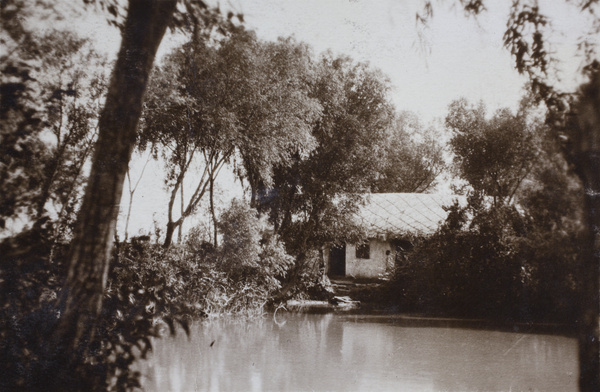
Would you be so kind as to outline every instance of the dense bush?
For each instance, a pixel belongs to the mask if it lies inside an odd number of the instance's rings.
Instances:
[[[325,273],[325,266],[322,251],[313,250],[309,250],[297,257],[294,267],[291,271],[290,276],[285,280],[287,290],[281,298],[311,299],[315,299],[319,300],[330,299],[332,291],[330,282]]]
[[[57,271],[63,269],[56,263],[50,263],[48,256],[51,245],[47,240],[49,228],[43,227],[36,228],[4,241],[0,245],[0,254],[3,258],[0,264],[0,361],[2,368],[0,375],[0,390],[29,390],[33,381],[31,377],[42,364],[38,362],[43,352],[45,341],[56,318],[51,304],[56,298],[56,293],[60,283]]]
[[[230,288],[230,294],[244,300],[246,309],[261,310],[281,288],[281,280],[285,278],[294,263],[294,259],[287,253],[276,235],[272,235],[272,228],[266,223],[261,221],[256,210],[251,208],[245,203],[233,199],[230,208],[223,213],[219,222],[222,238],[220,246],[215,250],[216,256],[215,270],[223,272],[227,277]]]
[[[0,356],[2,363],[0,390],[44,390],[50,385],[69,385],[72,389],[89,390],[132,390],[139,386],[140,374],[132,370],[135,361],[146,356],[151,348],[151,339],[167,332],[174,334],[179,324],[187,333],[188,322],[193,318],[226,314],[262,315],[264,306],[281,287],[280,279],[285,276],[293,261],[276,237],[263,230],[255,211],[240,202],[234,202],[221,221],[223,240],[219,248],[200,241],[191,232],[185,244],[167,249],[150,241],[148,236],[133,238],[129,243],[117,243],[109,274],[102,310],[90,350],[79,358],[80,362],[72,370],[70,379],[57,379],[55,366],[61,362],[40,358],[53,358],[53,345],[49,337],[60,316],[57,301],[66,271],[64,264],[67,246],[58,246],[49,240],[52,227],[39,227],[3,242],[0,249],[3,257],[0,269]]]
[[[411,253],[406,267],[397,271],[392,284],[392,300],[406,311],[469,317],[482,317],[501,320],[572,322],[575,318],[577,309],[571,304],[577,303],[576,273],[577,269],[577,234],[556,230],[543,230],[530,214],[511,205],[489,205],[480,197],[471,197],[468,207],[450,206],[448,219],[434,235],[421,241]]]
[[[73,390],[131,390],[139,385],[139,374],[131,370],[131,366],[137,358],[144,358],[151,348],[150,338],[159,336],[164,327],[169,327],[171,333],[175,333],[175,322],[187,329],[187,320],[196,313],[183,298],[184,287],[174,268],[168,268],[165,258],[149,247],[140,243],[124,244],[117,251],[109,273],[109,283],[100,317],[97,321],[97,328],[89,351],[79,356],[77,364],[65,378],[58,378],[56,374],[64,374],[55,369],[61,362],[55,357],[54,344],[49,338],[60,317],[60,310],[56,304],[66,272],[63,262],[66,246],[59,247],[50,258],[50,245],[45,239],[47,233],[37,230],[32,230],[15,239],[2,243],[3,261],[0,266],[1,307],[0,336],[0,355],[2,359],[2,375],[0,383],[1,390],[45,390],[53,386],[58,390],[67,385]],[[40,244],[31,248],[26,244]]]

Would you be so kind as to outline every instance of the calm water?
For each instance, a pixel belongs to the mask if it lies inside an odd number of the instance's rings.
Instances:
[[[552,335],[502,332],[449,327],[438,324],[434,326],[409,326],[397,318],[332,314],[309,314],[278,312],[276,316],[254,321],[216,320],[198,324],[193,327],[191,340],[183,335],[156,341],[152,358],[143,365],[143,384],[148,391],[510,391],[577,391],[577,349],[575,339]]]

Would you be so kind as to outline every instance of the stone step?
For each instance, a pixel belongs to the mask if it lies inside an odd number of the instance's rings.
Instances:
[[[374,289],[382,285],[383,282],[357,282],[349,280],[331,280],[331,286],[333,291],[335,295],[340,296],[347,296],[356,290],[369,289]]]

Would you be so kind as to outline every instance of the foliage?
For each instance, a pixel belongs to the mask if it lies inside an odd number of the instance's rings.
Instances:
[[[2,359],[2,377],[0,381],[0,390],[23,390],[34,389],[31,383],[44,382],[34,377],[36,371],[43,365],[42,356],[47,337],[55,319],[52,304],[60,281],[59,274],[61,270],[57,263],[50,263],[47,256],[50,252],[51,244],[48,240],[49,227],[37,227],[32,230],[24,232],[0,243],[0,252],[2,256],[0,267],[0,353]],[[37,389],[42,390],[39,384]]]
[[[102,58],[92,50],[89,43],[67,32],[51,31],[42,36],[33,34],[4,59],[2,71],[2,163],[0,167],[0,179],[4,195],[0,208],[0,217],[3,222],[20,218],[26,221],[35,221],[45,215],[50,215],[58,222],[56,235],[64,235],[65,230],[72,221],[83,181],[83,167],[92,150],[100,104],[105,90],[104,79],[100,69],[103,64]],[[19,71],[20,61],[30,61],[37,65],[25,71]]]
[[[582,31],[576,48],[583,59],[579,69],[590,80],[577,91],[563,92],[557,82],[559,78],[554,65],[557,61],[550,36],[553,29],[552,20],[544,14],[544,8],[536,1],[516,0],[512,2],[504,38],[504,46],[512,53],[516,70],[528,77],[530,90],[536,102],[543,102],[548,110],[546,121],[551,127],[557,140],[561,140],[566,157],[583,184],[586,228],[581,253],[581,270],[579,284],[585,294],[581,298],[579,338],[580,363],[579,386],[581,390],[591,391],[600,389],[600,347],[598,307],[600,303],[598,274],[600,262],[598,234],[600,225],[600,196],[600,186],[597,169],[600,165],[600,89],[598,39],[600,32],[600,2],[596,0],[565,1],[569,6],[574,7],[585,20],[581,25]],[[481,0],[461,2],[466,13],[476,15],[485,10],[485,2]],[[427,17],[432,15],[431,1],[426,1]]]
[[[263,241],[260,257],[262,269],[256,272],[257,277],[264,282],[263,284],[269,291],[269,296],[272,298],[276,290],[280,289],[284,280],[287,276],[290,270],[294,265],[294,258],[286,252],[284,245],[276,235],[268,235]]]
[[[175,50],[164,65],[155,72],[145,112],[141,136],[142,145],[152,143],[160,147],[168,166],[167,184],[172,189],[169,207],[169,225],[176,226],[195,209],[207,188],[215,179],[223,165],[240,155],[243,167],[238,167],[239,174],[249,181],[254,192],[260,183],[270,183],[272,166],[288,160],[290,149],[311,150],[310,126],[320,110],[315,100],[307,96],[307,79],[311,70],[307,47],[290,39],[269,43],[258,40],[253,33],[239,29],[215,44],[192,41]],[[203,169],[194,191],[179,220],[173,220],[172,211],[176,194],[181,191],[183,180],[190,166],[196,160],[201,162]],[[167,227],[167,244],[170,231]]]
[[[246,288],[252,287],[257,290],[254,294],[258,294],[264,303],[268,302],[277,290],[281,288],[281,279],[285,278],[289,270],[293,265],[293,258],[288,255],[277,237],[270,232],[258,218],[258,214],[256,210],[250,207],[245,203],[234,199],[230,207],[221,216],[219,225],[223,238],[218,249],[218,268],[226,273],[231,280],[236,283],[243,283]]]
[[[98,136],[90,169],[90,181],[87,185],[78,217],[68,260],[68,272],[58,300],[61,311],[61,316],[52,334],[58,353],[58,368],[63,374],[76,363],[78,353],[89,351],[89,345],[94,335],[106,288],[106,275],[110,268],[110,255],[113,248],[116,224],[125,176],[137,136],[137,127],[142,109],[142,102],[157,50],[167,28],[178,26],[184,8],[195,35],[199,40],[217,24],[223,30],[231,24],[231,16],[225,21],[218,10],[212,9],[202,2],[183,2],[183,8],[178,8],[176,0],[147,1],[129,0],[122,29],[122,41],[98,124]],[[114,15],[119,14],[118,2],[98,0],[100,4],[107,5],[107,10]]]
[[[523,181],[529,174],[536,162],[536,156],[538,152],[538,135],[542,130],[542,125],[528,122],[526,100],[523,104],[519,113],[515,116],[507,109],[498,110],[490,119],[486,118],[485,107],[482,102],[476,107],[470,106],[466,100],[462,99],[453,102],[449,108],[449,113],[446,118],[446,126],[452,133],[450,144],[454,153],[454,162],[461,177],[467,181],[478,192],[482,192],[494,198],[494,202],[510,202]]]
[[[316,70],[316,75],[311,87],[311,96],[315,97],[323,108],[323,114],[311,131],[318,145],[308,155],[296,150],[291,163],[276,167],[272,188],[266,189],[258,210],[268,212],[276,233],[280,234],[289,252],[299,257],[298,263],[303,264],[302,258],[312,249],[318,249],[329,241],[340,241],[342,233],[357,231],[349,218],[360,200],[359,193],[367,190],[379,167],[379,158],[386,132],[393,118],[393,112],[387,96],[388,82],[382,74],[364,64],[356,63],[346,57],[336,57],[326,53],[321,59]]]
[[[456,131],[451,145],[458,155],[456,159],[464,177],[476,191],[471,193],[467,207],[451,206],[447,220],[434,235],[421,241],[409,257],[408,265],[398,271],[393,284],[397,302],[405,310],[496,319],[505,322],[516,320],[530,322],[547,321],[571,324],[580,317],[577,305],[581,296],[580,258],[582,235],[582,216],[581,185],[570,173],[570,169],[548,127],[543,126],[526,103],[516,116],[501,110],[491,119],[485,119],[483,106],[468,108],[465,101],[457,101],[451,107],[446,123]]]
[[[322,109],[322,114],[311,128],[311,135],[317,146],[309,152],[296,148],[292,149],[288,160],[275,166],[272,185],[262,184],[258,193],[258,210],[268,215],[275,232],[285,244],[287,252],[295,257],[294,266],[286,276],[282,289],[276,298],[281,299],[310,291],[315,294],[326,286],[323,280],[325,272],[323,254],[318,250],[328,243],[357,239],[362,231],[351,218],[362,200],[360,194],[368,190],[379,169],[386,136],[393,120],[394,114],[387,95],[389,82],[381,73],[365,64],[353,62],[349,57],[336,57],[326,52],[315,65],[313,78],[309,80],[311,98],[316,99]]]
[[[56,308],[56,298],[65,275],[65,248],[50,261],[50,245],[47,233],[33,230],[23,234],[20,238],[8,240],[2,243],[3,253],[6,257],[1,266],[2,322],[0,328],[3,371],[2,388],[8,390],[45,390],[60,389],[67,385],[73,390],[130,390],[139,385],[139,374],[132,371],[131,366],[136,358],[144,358],[151,347],[150,338],[158,336],[163,324],[169,325],[174,334],[173,320],[177,320],[186,328],[185,319],[192,313],[181,302],[181,294],[173,283],[173,277],[166,265],[154,262],[138,245],[123,248],[109,275],[109,289],[105,295],[105,305],[98,320],[97,331],[89,345],[89,351],[75,358],[75,366],[67,373],[60,372],[55,344],[50,337],[60,318],[60,309]],[[38,239],[34,248],[26,248],[35,235]],[[159,319],[166,324],[156,323]]]
[[[398,192],[417,193],[425,192],[435,187],[437,178],[445,168],[442,152],[442,147],[433,134],[433,130],[424,130],[416,115],[406,112],[401,112],[394,121],[394,125],[389,128],[387,137],[383,147],[383,155],[380,159],[381,166],[371,186],[372,192],[381,193],[394,193]]]
[[[56,286],[51,285],[50,292],[62,288],[46,313],[46,301],[33,292],[31,302],[13,300],[3,307],[9,314],[3,327],[10,332],[25,332],[27,339],[18,336],[2,347],[8,352],[13,349],[12,343],[17,344],[16,356],[29,357],[12,363],[19,369],[20,364],[32,365],[25,369],[21,368],[11,374],[19,386],[52,390],[61,390],[66,385],[77,390],[105,390],[109,388],[124,389],[135,386],[137,376],[127,371],[136,349],[143,354],[148,350],[147,340],[155,326],[149,322],[154,300],[162,301],[161,305],[169,305],[172,299],[181,300],[180,292],[170,296],[168,284],[178,286],[168,268],[163,269],[163,264],[151,268],[152,273],[127,269],[109,268],[115,222],[125,173],[136,135],[142,100],[156,51],[167,26],[194,26],[194,36],[200,40],[202,31],[197,27],[202,21],[204,26],[225,25],[217,13],[201,2],[183,2],[186,13],[176,8],[176,1],[144,1],[130,0],[125,23],[118,19],[121,10],[116,2],[98,0],[116,19],[123,32],[123,40],[103,110],[98,121],[98,139],[91,167],[90,183],[87,188],[70,252],[66,258],[68,267],[56,274]],[[37,117],[35,104],[21,105],[18,101],[26,96],[24,81],[31,81],[32,64],[16,67],[3,61],[3,75],[10,79],[2,84],[3,132],[5,123],[17,129],[16,138],[5,145],[19,158],[24,146],[27,157],[23,161],[37,157],[36,128],[43,121]],[[13,284],[19,287],[44,287],[44,277],[29,276],[19,268],[22,259],[39,258],[41,263],[52,262],[46,253],[24,253],[10,241],[3,256],[14,261],[3,263],[2,268],[11,267],[17,279]],[[8,14],[16,14],[15,20],[20,20],[18,10],[13,12],[12,6],[22,2],[2,1],[2,19]],[[116,273],[118,282],[111,281],[110,296],[104,299],[107,273]],[[20,180],[11,190],[26,190],[37,185]],[[18,347],[23,341],[44,342],[41,348]],[[58,93],[59,97],[75,95],[74,90],[66,84]],[[1,221],[20,207],[15,201],[3,215]],[[145,290],[130,291],[135,285],[132,279],[139,279]],[[42,319],[41,326],[48,328],[31,329],[39,315]],[[37,302],[43,309],[42,317],[35,312]],[[35,62],[43,51],[34,52],[31,61]],[[19,166],[15,171],[14,166],[6,173],[19,175]],[[73,117],[77,123],[85,122],[85,117]],[[178,314],[176,309],[167,306],[169,313]],[[40,271],[51,270],[45,264]],[[42,222],[33,228],[40,231]],[[31,201],[22,203],[29,209]],[[55,118],[60,123],[61,116]]]
[[[219,260],[225,270],[231,271],[231,275],[243,275],[246,269],[258,268],[260,248],[260,230],[258,217],[256,212],[243,202],[234,199],[229,209],[223,212],[219,223],[219,227],[223,236],[220,249],[223,252]]]
[[[218,249],[202,246],[189,237],[186,246],[166,249],[157,244],[150,244],[148,236],[132,237],[131,242],[118,244],[109,272],[103,307],[88,351],[78,356],[69,374],[60,373],[56,367],[60,362],[53,360],[56,354],[51,334],[60,318],[60,310],[56,308],[56,299],[65,275],[66,246],[56,247],[54,257],[49,257],[52,243],[49,239],[50,226],[30,231],[0,243],[0,250],[5,257],[0,267],[0,343],[4,376],[0,384],[3,390],[23,389],[34,390],[61,389],[65,385],[74,390],[133,390],[139,388],[141,375],[132,368],[135,361],[144,358],[152,348],[152,338],[176,333],[178,324],[187,333],[190,319],[208,315],[230,314],[261,315],[265,305],[281,286],[280,281],[294,262],[274,235],[262,240],[256,212],[243,203],[235,201],[222,220],[225,245]],[[240,230],[251,232],[246,236],[240,236]]]
[[[450,206],[448,220],[432,237],[422,240],[409,256],[409,261],[406,267],[397,271],[394,281],[396,300],[404,311],[408,310],[455,316],[483,317],[504,322],[561,322],[571,324],[578,313],[571,304],[577,303],[578,293],[575,283],[577,272],[577,235],[558,231],[545,231],[528,215],[524,215],[512,206],[488,204],[481,196],[473,195],[466,207]]]
[[[415,285],[420,284],[425,285],[422,290],[429,293],[424,306],[463,316],[507,317],[506,311],[519,308],[521,288],[521,260],[515,257],[515,240],[521,229],[518,214],[513,207],[505,206],[489,209],[485,207],[482,199],[472,200],[467,210],[454,205],[451,209],[448,221],[434,236],[424,242],[415,252],[414,260],[417,265],[411,267],[417,269]],[[467,223],[469,214],[474,217]]]

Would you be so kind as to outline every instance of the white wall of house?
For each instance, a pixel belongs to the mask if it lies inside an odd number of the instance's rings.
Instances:
[[[345,259],[345,275],[349,277],[358,278],[379,278],[386,274],[387,270],[386,267],[388,262],[387,251],[392,251],[391,244],[387,241],[376,239],[369,239],[370,252],[369,259],[356,258],[356,244],[346,244]],[[327,268],[327,272],[329,272],[330,251],[327,247],[324,251],[324,257]],[[393,254],[391,252],[390,267],[393,268]]]
[[[386,273],[386,261],[387,259],[386,252],[391,250],[389,242],[376,239],[369,239],[370,250],[369,259],[356,258],[356,245],[352,244],[346,244],[346,276],[351,276],[357,278],[375,278],[380,277]]]

